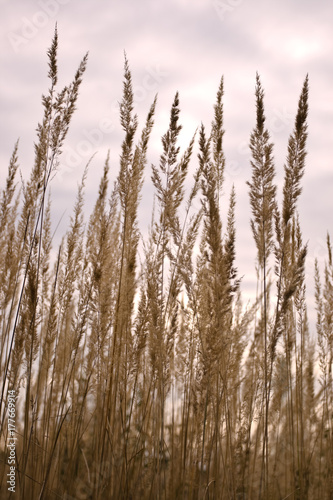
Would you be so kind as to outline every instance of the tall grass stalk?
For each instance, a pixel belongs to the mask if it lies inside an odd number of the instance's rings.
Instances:
[[[85,188],[91,168],[99,169],[97,158],[91,158],[82,174],[69,226],[53,259],[51,179],[61,166],[61,155],[88,59],[85,55],[71,84],[58,91],[57,30],[48,53],[50,89],[42,98],[43,118],[37,129],[35,157],[29,178],[18,190],[19,144],[15,143],[4,188],[0,191],[0,353],[1,381],[0,486],[1,498],[10,498],[7,486],[8,390],[17,390],[16,455],[17,498],[63,499],[186,499],[190,500],[329,499],[333,495],[332,346],[333,279],[331,242],[327,240],[328,258],[324,270],[315,265],[315,296],[317,311],[317,342],[308,319],[305,279],[306,252],[297,207],[305,171],[308,107],[308,76],[303,83],[293,130],[289,138],[281,207],[278,202],[273,145],[266,122],[263,87],[258,73],[255,82],[256,123],[250,135],[249,199],[256,260],[257,282],[252,303],[243,304],[241,271],[237,270],[237,184],[225,198],[225,166],[224,79],[219,80],[210,128],[195,123],[188,147],[181,151],[181,99],[177,91],[171,105],[169,125],[162,137],[159,161],[150,167],[155,206],[146,238],[140,233],[139,208],[149,156],[149,143],[158,107],[155,96],[140,133],[136,112],[132,76],[125,54],[123,92],[120,104],[120,127],[123,133],[118,168],[111,185],[113,162],[109,153],[101,167],[101,177],[95,204],[90,215],[86,213]]]

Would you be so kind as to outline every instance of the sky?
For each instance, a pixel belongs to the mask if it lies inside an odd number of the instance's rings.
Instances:
[[[247,183],[251,178],[249,140],[255,121],[255,75],[258,70],[265,93],[266,124],[272,136],[280,201],[283,182],[283,168],[287,153],[288,138],[293,129],[298,100],[305,77],[309,75],[308,153],[299,210],[304,242],[308,242],[307,277],[309,312],[313,324],[315,316],[313,293],[313,273],[315,257],[323,270],[326,254],[326,231],[333,237],[332,217],[333,205],[332,131],[333,127],[333,5],[330,1],[291,0],[141,0],[108,1],[48,0],[28,1],[20,0],[0,0],[0,75],[1,142],[0,155],[0,189],[4,186],[9,159],[15,142],[19,138],[19,157],[21,177],[27,181],[33,161],[36,127],[42,116],[41,96],[49,88],[46,50],[49,48],[57,22],[59,41],[58,63],[59,73],[59,88],[70,83],[82,57],[89,51],[88,64],[80,91],[80,95],[61,159],[60,169],[51,184],[54,239],[55,247],[66,230],[75,200],[77,187],[88,159],[96,153],[90,165],[86,188],[87,219],[94,204],[107,151],[110,150],[110,182],[116,179],[123,135],[119,121],[119,104],[122,94],[124,55],[125,51],[132,73],[135,107],[141,128],[156,93],[158,98],[154,129],[151,138],[145,182],[140,210],[140,226],[144,234],[149,224],[152,210],[152,187],[150,181],[150,163],[157,163],[161,149],[161,135],[167,131],[170,109],[175,93],[179,91],[182,129],[180,143],[183,152],[201,122],[209,130],[213,115],[213,108],[220,79],[224,77],[224,148],[226,160],[222,216],[225,220],[231,187],[234,183],[236,193],[237,265],[245,298],[255,294],[255,248],[249,224],[251,217]],[[190,169],[189,185],[197,164],[195,154]]]

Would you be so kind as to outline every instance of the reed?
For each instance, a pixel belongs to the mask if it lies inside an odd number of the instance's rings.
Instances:
[[[306,253],[297,207],[305,171],[309,84],[306,76],[299,100],[294,127],[289,139],[280,207],[272,140],[266,124],[263,86],[257,73],[255,85],[255,125],[248,138],[251,155],[248,183],[252,233],[256,250],[257,285],[252,303],[244,306],[236,255],[237,223],[236,214],[237,184],[224,199],[224,80],[219,80],[210,128],[200,126],[183,152],[180,147],[181,115],[179,93],[173,97],[168,128],[162,137],[159,163],[150,167],[155,199],[153,215],[146,239],[139,232],[138,208],[149,157],[149,142],[158,106],[154,98],[141,131],[135,113],[132,74],[125,54],[123,92],[120,104],[120,124],[123,134],[116,182],[110,187],[110,157],[105,158],[95,205],[90,215],[85,212],[85,185],[91,164],[97,170],[95,157],[89,160],[79,184],[73,214],[56,256],[52,260],[52,200],[49,183],[61,165],[61,153],[75,108],[88,56],[84,56],[71,84],[58,91],[57,29],[48,53],[50,89],[42,98],[43,118],[37,129],[35,160],[28,180],[18,190],[19,142],[15,144],[9,163],[7,179],[0,193],[0,309],[1,423],[0,498],[11,498],[6,483],[8,468],[5,442],[8,436],[6,400],[10,389],[18,392],[16,436],[17,498],[59,499],[247,499],[329,499],[333,494],[332,358],[333,274],[331,242],[327,237],[328,256],[322,279],[318,262],[315,267],[315,297],[317,309],[317,339],[308,322],[305,276]],[[188,177],[191,170],[195,173],[191,187]]]

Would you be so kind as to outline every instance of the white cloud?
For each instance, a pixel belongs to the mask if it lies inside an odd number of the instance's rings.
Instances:
[[[285,42],[284,49],[286,54],[290,54],[291,58],[298,60],[304,60],[315,56],[320,54],[322,50],[321,43],[317,40],[306,39],[304,38],[293,37]]]

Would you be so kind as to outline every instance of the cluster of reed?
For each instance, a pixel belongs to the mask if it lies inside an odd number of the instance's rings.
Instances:
[[[61,161],[61,153],[88,58],[84,57],[71,84],[57,91],[57,31],[48,52],[50,89],[42,99],[44,117],[38,126],[34,165],[29,180],[17,195],[15,178],[18,167],[18,143],[10,160],[6,185],[0,194],[0,370],[1,374],[0,453],[1,498],[12,498],[7,488],[7,392],[14,389],[19,393],[16,434],[17,498],[28,499],[285,499],[328,499],[333,497],[333,268],[330,238],[323,285],[316,265],[317,341],[309,331],[305,295],[305,251],[297,208],[306,155],[308,99],[308,77],[302,87],[294,128],[289,138],[281,208],[277,201],[273,145],[265,125],[264,94],[258,74],[256,82],[256,124],[250,137],[252,177],[248,184],[252,216],[251,224],[257,252],[258,291],[251,307],[243,307],[235,259],[235,190],[231,191],[227,211],[227,224],[222,228],[224,166],[223,78],[219,84],[210,131],[201,126],[198,134],[199,154],[196,162],[193,158],[195,136],[182,154],[179,146],[180,120],[179,97],[176,93],[171,109],[169,127],[163,137],[159,165],[152,165],[152,180],[155,192],[155,211],[147,240],[143,246],[144,257],[139,265],[140,240],[138,209],[156,104],[155,98],[140,135],[134,108],[131,74],[125,59],[123,95],[120,105],[120,121],[123,132],[118,179],[109,190],[109,157],[105,163],[97,200],[88,222],[84,222],[84,190],[87,168],[79,187],[70,226],[61,243],[55,264],[51,262],[51,203],[48,186]],[[191,191],[184,189],[191,160],[197,166]],[[194,199],[202,201],[196,210]],[[319,378],[313,375],[318,365]]]

